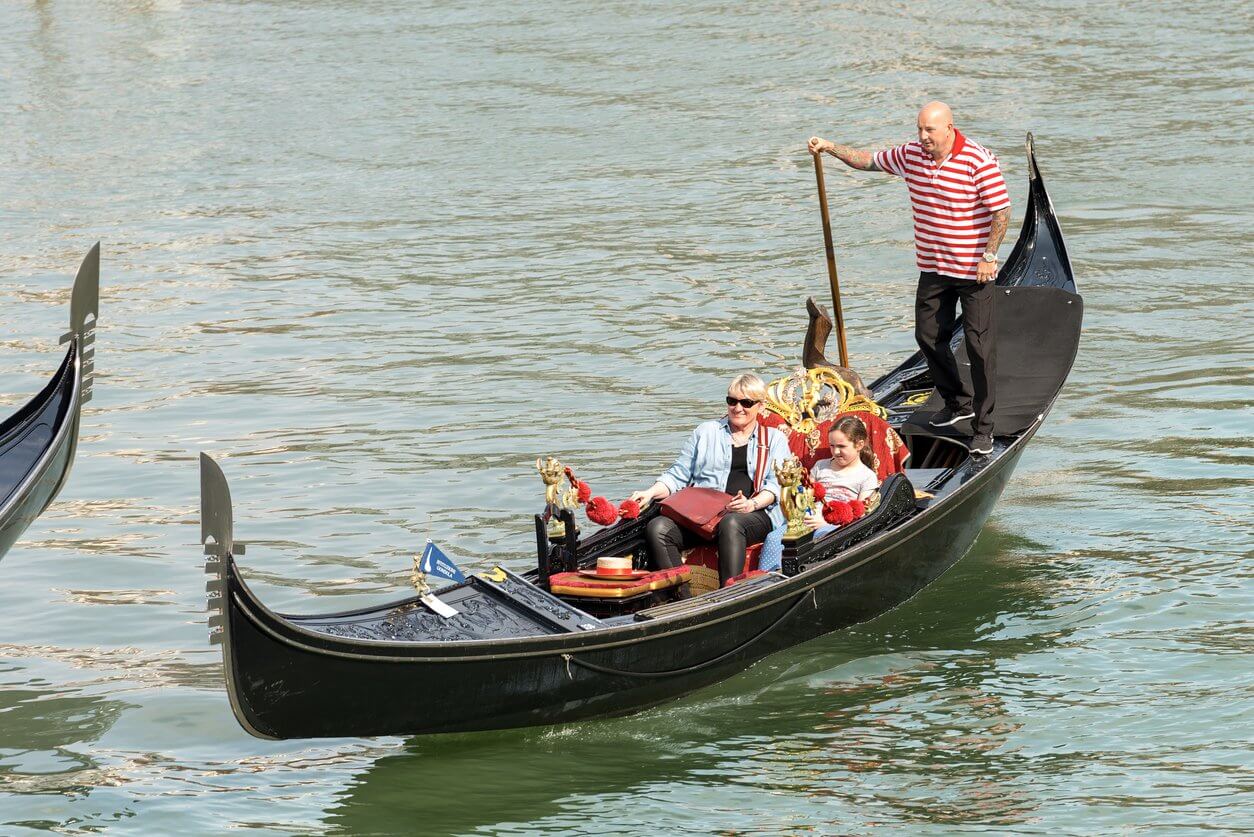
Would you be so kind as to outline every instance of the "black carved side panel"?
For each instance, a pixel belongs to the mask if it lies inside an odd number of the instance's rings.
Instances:
[[[410,642],[439,642],[546,635],[560,631],[495,598],[488,592],[467,586],[441,593],[441,599],[460,612],[447,620],[434,613],[419,602],[411,602],[384,612],[377,616],[367,616],[325,623],[301,622],[303,627],[332,636],[356,639]]]
[[[540,627],[532,620],[486,597],[482,597],[467,602],[459,603],[459,614],[446,620],[419,604],[407,605],[394,611],[385,620],[361,622],[344,622],[311,627],[319,632],[332,636],[356,639],[413,642],[440,642],[512,637],[553,633],[549,629]]]
[[[501,594],[514,599],[518,605],[529,609],[542,618],[550,621],[567,630],[581,630],[596,626],[598,620],[542,590],[518,576],[503,569],[505,580],[500,582],[490,581],[482,577],[477,578],[475,582],[494,585]]]
[[[917,510],[912,483],[903,475],[895,474],[887,478],[881,487],[881,502],[872,512],[823,539],[813,542],[809,549],[795,555],[785,554],[781,567],[785,575],[796,575],[816,563],[830,559],[843,551],[876,535],[897,524],[913,514]]]

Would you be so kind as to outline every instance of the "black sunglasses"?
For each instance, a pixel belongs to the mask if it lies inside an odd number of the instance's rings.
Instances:
[[[729,407],[738,404],[744,409],[748,409],[760,403],[760,400],[742,398],[738,399],[729,395],[725,398],[726,403]]]

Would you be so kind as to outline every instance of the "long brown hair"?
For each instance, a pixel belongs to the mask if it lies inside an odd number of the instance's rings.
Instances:
[[[850,440],[858,451],[860,459],[864,465],[872,470],[876,468],[875,457],[870,445],[869,435],[865,425],[860,419],[854,416],[845,416],[836,420],[829,428],[828,432],[829,438],[832,431],[839,431]]]

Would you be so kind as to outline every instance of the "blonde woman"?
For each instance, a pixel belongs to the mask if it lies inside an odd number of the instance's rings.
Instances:
[[[754,485],[760,435],[758,421],[766,395],[765,383],[755,374],[741,374],[730,382],[726,395],[727,414],[722,418],[701,423],[691,434],[673,465],[648,489],[631,494],[631,499],[641,503],[661,500],[686,487],[714,488],[732,495],[712,540],[718,547],[721,584],[744,571],[746,547],[761,542],[769,532],[784,521],[777,501],[781,490],[774,473],[774,463],[792,456],[785,437],[777,430],[764,427],[767,451],[762,478]],[[651,564],[658,569],[680,566],[682,550],[707,542],[669,518],[658,515],[647,526],[646,538]]]

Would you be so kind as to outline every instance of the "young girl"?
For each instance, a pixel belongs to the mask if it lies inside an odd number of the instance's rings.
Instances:
[[[828,432],[828,440],[832,453],[831,458],[818,461],[811,470],[812,479],[826,488],[826,501],[864,500],[880,485],[874,466],[874,457],[865,425],[857,417],[845,416],[832,424]],[[782,538],[786,527],[775,528],[767,537],[759,557],[759,570],[774,570],[779,568],[783,552]],[[820,505],[806,517],[806,523],[814,532],[817,539],[839,528],[824,521]]]
[[[852,416],[846,416],[833,423],[828,432],[828,439],[832,452],[831,458],[817,462],[811,471],[812,478],[826,487],[828,500],[865,500],[878,486],[878,479],[874,469],[875,461],[870,445],[868,433],[862,421]]]

